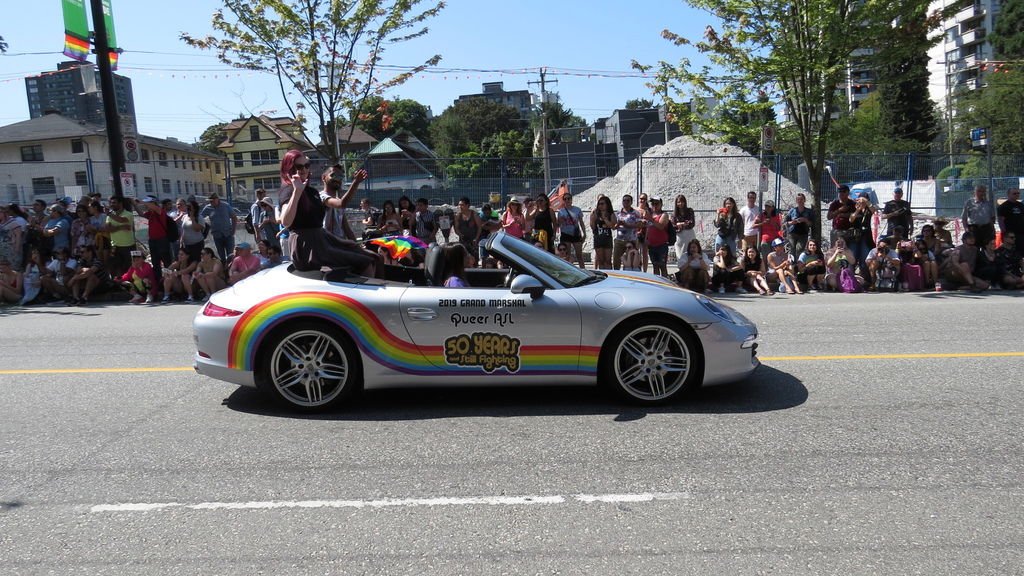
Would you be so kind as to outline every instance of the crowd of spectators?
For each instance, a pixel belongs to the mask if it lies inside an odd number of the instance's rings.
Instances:
[[[387,200],[379,211],[367,197],[360,200],[358,219],[345,214],[354,186],[341,195],[340,172],[330,169],[321,177],[325,196],[342,198],[328,203],[323,226],[329,233],[350,241],[393,235],[413,236],[425,244],[436,242],[461,246],[448,256],[464,255],[465,267],[494,267],[500,265],[486,252],[486,239],[500,229],[580,267],[588,266],[584,248],[589,237],[593,248],[590,257],[594,268],[652,272],[698,292],[773,293],[904,291],[954,289],[1023,288],[1024,210],[1018,189],[1012,189],[996,209],[981,185],[964,205],[960,221],[965,231],[956,246],[945,219],[914,214],[899,188],[883,206],[873,205],[867,197],[852,198],[848,187],[842,186],[824,214],[831,224],[828,250],[811,234],[819,212],[807,206],[804,194],[797,194],[794,205],[780,211],[770,199],[759,205],[757,193],[747,193],[743,208],[731,196],[724,199],[714,218],[715,241],[705,249],[695,235],[696,214],[684,195],[677,195],[667,207],[664,198],[622,196],[617,208],[610,197],[601,196],[588,216],[576,205],[567,189],[555,198],[545,195],[508,201],[501,211],[487,203],[477,210],[463,197],[455,210],[431,210],[426,198]],[[0,303],[34,303],[58,300],[85,306],[97,293],[126,291],[134,302],[200,301],[216,291],[288,259],[289,230],[281,225],[281,208],[260,189],[244,223],[256,244],[234,243],[239,220],[229,203],[212,193],[203,207],[194,197],[171,200],[86,197],[77,203],[65,199],[48,206],[39,200],[26,210],[15,204],[0,208]],[[148,237],[144,247],[136,238],[135,216],[147,221]],[[669,250],[673,249],[678,271],[669,272]],[[418,266],[415,254],[397,263]],[[358,238],[351,222],[362,223],[362,238]]]
[[[281,247],[276,230],[261,235],[258,255],[252,253],[253,246],[246,242],[235,244],[237,217],[228,202],[211,193],[202,208],[195,197],[160,200],[150,195],[140,199],[112,197],[105,200],[97,193],[75,201],[66,197],[48,206],[40,199],[26,210],[17,204],[0,206],[0,282],[3,286],[1,303],[26,305],[61,301],[73,306],[84,306],[101,294],[125,294],[134,303],[168,302],[174,299],[195,302],[259,269],[281,261]],[[140,242],[136,217],[146,221],[146,243]],[[273,208],[259,215],[262,224],[275,221]],[[216,250],[204,247],[211,237]]]

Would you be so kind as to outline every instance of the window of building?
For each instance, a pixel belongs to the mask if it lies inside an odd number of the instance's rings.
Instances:
[[[170,179],[162,179],[161,182],[162,193],[167,196],[170,196],[172,192],[171,183]]]
[[[255,178],[253,181],[253,190],[259,189],[261,188],[268,191],[272,191],[280,188],[279,182],[279,178]]]
[[[144,189],[145,193],[150,194],[154,194],[154,182],[152,177],[144,177]]]
[[[279,155],[277,149],[270,150],[254,151],[251,153],[252,165],[254,166],[271,165],[279,163]]]
[[[36,197],[56,194],[56,189],[54,177],[44,177],[42,178],[33,178],[32,183],[33,193]]]
[[[222,195],[224,194],[223,185],[221,184],[217,184],[216,186],[218,195]]]
[[[215,174],[221,174],[221,166],[220,162],[214,162],[214,170]]]
[[[196,171],[196,161],[193,159],[190,161],[191,169],[193,172]]]
[[[44,159],[41,145],[33,145],[29,146],[21,146],[21,156],[23,162],[42,162]]]
[[[234,167],[239,168],[244,167],[243,153],[233,153],[234,163]]]
[[[148,149],[143,148],[142,150],[141,148],[141,157],[143,162],[145,163],[149,163],[150,161],[150,153]]]
[[[88,186],[88,177],[86,171],[77,171],[74,173],[75,183],[76,186]]]
[[[234,181],[237,189],[241,190],[245,190],[247,189],[246,180],[242,179],[235,179]]]
[[[210,163],[208,159],[207,158],[204,162],[204,168],[205,170],[209,170],[210,168]]]
[[[177,168],[178,166],[178,157],[175,153],[173,156],[173,167]]]
[[[80,139],[71,139],[71,153],[75,154],[79,154],[84,152],[84,142]]]
[[[163,166],[167,166],[168,165],[167,160],[167,156],[165,152],[159,151],[161,152],[158,152],[159,165]]]
[[[250,140],[255,141],[260,140],[260,131],[258,126],[250,126]]]

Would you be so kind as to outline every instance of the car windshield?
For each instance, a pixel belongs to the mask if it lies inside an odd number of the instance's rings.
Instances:
[[[520,259],[547,274],[565,287],[575,287],[594,282],[606,277],[603,273],[588,271],[577,267],[544,250],[538,248],[522,240],[506,234],[501,241],[501,247]]]

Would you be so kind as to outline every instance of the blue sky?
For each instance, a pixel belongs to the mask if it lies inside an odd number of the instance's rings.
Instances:
[[[682,0],[642,0],[638,2],[612,2],[604,0],[525,0],[501,3],[484,0],[448,0],[446,9],[428,24],[432,31],[425,37],[390,48],[384,58],[386,64],[413,65],[438,52],[442,57],[441,67],[456,68],[531,70],[528,74],[461,72],[442,75],[425,74],[410,80],[387,96],[417,99],[439,114],[461,94],[479,93],[483,82],[502,81],[507,90],[539,89],[526,83],[537,80],[539,67],[549,67],[549,78],[558,81],[548,89],[559,92],[564,105],[590,121],[607,115],[633,97],[652,98],[643,78],[604,78],[593,75],[563,75],[558,70],[567,69],[630,72],[631,59],[652,64],[660,60],[676,61],[686,56],[699,63],[702,58],[691,48],[676,48],[659,35],[666,28],[692,39],[699,38],[711,17],[687,6]],[[210,15],[222,4],[215,0],[113,0],[117,38],[124,51],[118,73],[132,78],[140,133],[193,142],[208,125],[246,113],[287,114],[275,77],[266,74],[234,70],[223,65],[210,53],[192,49],[178,39],[182,31],[201,36],[211,32]],[[0,34],[9,44],[8,55],[0,57],[0,126],[28,119],[23,77],[56,68],[63,58],[63,25],[59,0],[20,3],[17,10],[6,10],[0,25]]]

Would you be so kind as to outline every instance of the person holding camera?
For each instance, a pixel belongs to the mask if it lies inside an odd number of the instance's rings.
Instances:
[[[873,291],[880,290],[886,290],[897,291],[899,287],[899,281],[901,262],[897,252],[889,246],[889,237],[884,237],[879,239],[876,247],[869,252],[866,260],[870,278],[869,290]]]

